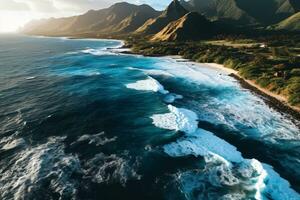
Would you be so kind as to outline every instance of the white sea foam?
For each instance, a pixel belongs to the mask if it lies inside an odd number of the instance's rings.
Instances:
[[[81,171],[80,163],[77,157],[73,155],[64,153],[64,145],[62,144],[63,138],[54,137],[49,139],[47,143],[32,148],[28,148],[20,152],[6,163],[7,168],[1,169],[1,173],[0,180],[1,184],[0,191],[0,195],[1,199],[32,199],[40,190],[40,186],[44,184],[49,184],[51,189],[60,195],[60,198],[64,198],[71,199],[75,197],[77,191],[76,189],[78,183],[72,177],[73,174]]]
[[[178,173],[175,178],[180,188],[187,198],[192,200],[203,199],[213,200],[216,199],[262,199],[265,197],[259,196],[264,189],[264,185],[259,185],[260,181],[265,177],[265,171],[261,170],[260,163],[255,160],[246,160],[241,164],[236,164],[238,163],[228,165],[227,161],[223,162],[223,159],[215,155],[211,155],[206,161],[206,166],[202,169],[189,170]],[[220,193],[212,193],[220,188],[225,188],[229,190],[227,195]],[[247,174],[247,177],[242,175]],[[232,191],[231,188],[235,188]],[[243,174],[240,172],[243,171]]]
[[[108,138],[104,136],[105,134],[106,133],[102,132],[94,135],[88,135],[88,134],[80,136],[77,140],[76,142],[72,143],[72,145],[77,144],[83,142],[88,142],[88,144],[95,144],[97,146],[102,146],[109,143],[116,141],[117,137]]]
[[[21,138],[17,139],[11,141],[7,141],[7,143],[1,148],[4,150],[8,150],[13,149],[17,147],[24,146],[25,144],[25,140]]]
[[[95,49],[89,48],[81,51],[81,52],[85,54],[89,54],[97,56],[108,55],[114,55],[116,54],[110,51],[106,50],[106,48]]]
[[[119,53],[123,53],[131,51],[131,49],[129,48],[119,48],[122,46],[118,46],[120,47],[117,47],[109,50],[112,52]]]
[[[166,71],[158,69],[144,69],[132,67],[128,67],[127,69],[132,70],[142,71],[143,73],[147,75],[162,76],[172,77],[173,75],[170,73]]]
[[[236,148],[207,131],[199,131],[199,130],[192,134],[188,134],[187,137],[180,139],[176,142],[164,146],[164,149],[167,154],[173,157],[178,157],[190,155],[198,156],[200,155],[204,157],[206,162],[206,170],[200,175],[206,174],[205,180],[208,179],[212,185],[218,187],[222,185],[227,185],[229,186],[238,185],[246,192],[254,191],[255,194],[253,198],[258,200],[267,199],[266,196],[272,196],[272,199],[277,200],[288,200],[290,199],[295,200],[300,198],[299,194],[293,190],[288,182],[279,176],[279,174],[274,171],[271,166],[261,163],[254,159],[244,159]],[[180,176],[185,180],[184,176]]]
[[[129,164],[128,160],[114,154],[110,155],[106,155],[102,153],[100,153],[96,155],[91,159],[85,163],[84,169],[85,178],[91,178],[92,181],[96,183],[106,183],[108,184],[118,182],[116,183],[121,183],[124,187],[126,183],[126,182],[131,179],[138,180],[142,177],[136,173],[135,168],[137,163]]]
[[[212,155],[206,158],[206,164],[204,169],[188,170],[183,172],[179,172],[176,179],[180,186],[180,188],[187,197],[192,200],[201,199],[228,199],[230,196],[233,199],[265,199],[262,193],[265,189],[265,185],[260,183],[266,176],[266,171],[262,167],[261,163],[254,159],[249,160],[245,160],[241,163],[227,164],[229,163],[218,156]],[[215,193],[215,197],[211,192],[221,187],[229,190],[227,195],[222,195],[222,193]],[[234,187],[234,190],[229,189]]]
[[[151,77],[146,78],[148,79],[138,81],[134,83],[127,84],[126,87],[130,89],[146,91],[161,92],[159,93],[165,94],[169,93],[168,91],[164,89],[164,88],[158,81]]]
[[[164,149],[167,154],[174,157],[181,156],[191,155],[200,156],[206,156],[214,154],[218,155],[222,157],[231,162],[242,162],[243,158],[240,152],[236,148],[225,141],[217,137],[210,132],[200,129],[197,130],[197,131],[189,133],[187,137],[177,140],[179,141],[164,146]]]
[[[113,46],[108,47],[110,48],[105,47],[94,49],[96,48],[87,48],[81,51],[81,53],[90,54],[98,56],[107,55],[115,55],[121,53],[119,48],[123,46],[124,44],[124,42],[122,41],[118,41],[119,43]],[[110,42],[110,43],[113,41],[107,41],[105,42]]]
[[[195,180],[202,182],[209,180],[209,181],[214,187],[227,186],[231,186],[240,187],[242,191],[249,194],[254,193],[253,198],[258,199],[256,200],[266,199],[266,196],[271,195],[274,200],[284,199],[299,199],[299,194],[292,190],[288,182],[280,177],[271,167],[261,163],[255,159],[244,159],[239,151],[235,147],[214,135],[213,133],[197,128],[197,115],[192,111],[168,105],[170,113],[162,114],[158,114],[151,117],[155,126],[170,130],[182,131],[186,133],[185,137],[180,138],[175,142],[168,144],[163,147],[164,151],[169,155],[173,157],[179,157],[191,155],[204,157],[206,164],[205,170],[198,174],[192,171],[182,172],[179,179],[180,181],[181,189],[189,196],[194,192],[201,183],[195,184]],[[281,195],[284,191],[288,191],[288,194]]]
[[[264,182],[267,176],[268,175],[266,171],[263,167],[262,163],[261,163],[255,159],[253,159],[249,160],[247,159],[243,161],[243,163],[238,167],[241,167],[237,170],[239,171],[243,178],[246,178],[251,180],[251,178],[254,174],[254,178],[256,176],[254,185],[253,186],[256,192],[255,194],[255,198],[259,200],[262,199],[263,199],[262,194],[262,193],[266,187],[265,183]],[[250,187],[248,188],[251,188],[251,184]],[[244,167],[247,166],[249,167]]]
[[[102,74],[96,69],[83,68],[73,67],[74,68],[70,68],[66,70],[60,71],[58,71],[59,75],[74,76],[98,76]]]
[[[231,194],[227,194],[221,197],[219,200],[242,200],[246,198],[245,194],[238,193],[235,193]]]
[[[36,78],[35,76],[30,76],[32,77],[27,77],[26,80],[32,80]]]
[[[167,72],[162,70],[149,69],[147,70],[142,70],[145,74],[149,75],[160,76],[172,77],[173,75]]]
[[[197,115],[193,112],[189,110],[181,108],[177,108],[171,105],[168,105],[168,110],[169,108],[170,113],[162,114],[157,114],[152,116],[153,124],[158,127],[170,130],[181,131],[188,133],[192,133],[196,131],[198,127],[198,124],[197,119],[198,119]]]
[[[161,58],[155,65],[155,69],[162,70],[176,77],[183,78],[184,81],[199,85],[200,92],[206,91],[213,92],[215,88],[217,95],[211,95],[211,94],[204,96],[208,99],[204,102],[200,100],[191,102],[195,108],[199,110],[199,119],[201,120],[210,122],[214,124],[224,124],[247,135],[258,137],[264,140],[275,142],[278,140],[296,140],[300,139],[299,128],[290,118],[276,111],[268,106],[261,97],[256,96],[248,90],[242,88],[236,80],[232,77],[228,76],[228,72],[220,69],[212,68],[204,64],[194,65],[191,63],[179,63],[171,59]],[[188,87],[195,87],[189,84],[186,86]]]
[[[199,117],[201,120],[208,121],[215,124],[224,124],[235,130],[240,130],[247,135],[255,136],[268,141],[276,142],[276,139],[285,140],[289,140],[300,139],[299,131],[300,131],[296,124],[284,115],[274,110],[264,103],[262,99],[251,94],[250,92],[246,91],[237,92],[229,89],[226,94],[217,98],[212,98],[208,100],[206,105],[200,103],[194,102],[194,106],[201,110]]]
[[[171,74],[176,77],[182,78],[186,81],[194,82],[209,87],[231,87],[236,86],[235,79],[229,76],[227,72],[223,70],[219,69],[213,69],[204,64],[203,65],[199,64],[195,65],[193,63],[189,62],[180,63],[173,59],[161,58],[162,59],[158,59],[158,62],[154,64],[156,65],[158,69],[166,71],[166,72]]]

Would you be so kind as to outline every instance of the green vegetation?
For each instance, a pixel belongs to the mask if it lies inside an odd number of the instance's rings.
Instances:
[[[298,31],[300,31],[300,12],[299,12],[295,14],[286,19],[279,23],[273,26],[270,27],[278,30]]]
[[[27,34],[57,36],[70,36],[74,38],[106,38],[123,39],[128,41],[128,46],[133,48],[133,52],[151,56],[170,55],[180,55],[185,58],[198,62],[212,62],[222,64],[229,68],[236,69],[243,78],[253,80],[260,86],[287,98],[290,104],[300,107],[300,36],[295,34],[299,29],[300,20],[299,11],[300,5],[298,1],[284,0],[195,0],[184,1],[173,0],[165,10],[160,12],[146,5],[139,6],[127,3],[118,3],[108,8],[96,11],[92,10],[82,15],[64,18],[42,20],[29,23],[22,31]]]
[[[259,24],[268,25],[277,23],[294,14],[299,10],[299,1],[283,0],[208,0],[190,0],[182,4],[189,10],[197,11],[202,14],[209,19],[215,20],[218,19],[226,20],[230,22],[237,23],[242,25],[249,24]]]
[[[282,36],[262,37],[256,40],[252,39],[243,39],[231,37],[230,39],[223,39],[218,42],[216,40],[210,41],[186,42],[150,42],[149,40],[142,38],[131,38],[127,39],[128,46],[133,48],[133,52],[150,56],[171,55],[180,55],[184,58],[203,63],[210,62],[222,64],[226,67],[237,70],[242,77],[246,79],[253,80],[260,86],[269,90],[275,93],[286,97],[291,105],[300,107],[300,60],[299,51],[300,37],[296,35],[290,35],[288,36]],[[229,44],[242,44],[240,43],[248,44],[252,45],[226,45]],[[223,41],[225,45],[220,45]],[[289,42],[285,43],[287,39]],[[285,44],[291,44],[289,46]]]

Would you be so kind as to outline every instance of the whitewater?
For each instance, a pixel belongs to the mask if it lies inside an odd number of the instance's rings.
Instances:
[[[289,115],[269,105],[267,99],[244,88],[227,71],[209,66],[165,57],[158,58],[124,54],[121,48],[124,42],[115,40],[74,40],[63,38],[29,37],[17,35],[0,35],[0,44],[0,195],[0,199],[168,199],[213,200],[217,199],[300,200],[300,122]]]

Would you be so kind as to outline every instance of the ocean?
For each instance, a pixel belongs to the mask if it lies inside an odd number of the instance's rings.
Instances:
[[[196,64],[182,60],[165,57],[158,58],[124,54],[118,48],[123,45],[121,41],[113,40],[73,39],[61,38],[33,37],[17,35],[0,35],[0,199],[35,199],[39,200],[52,199],[105,199],[154,200],[165,199],[212,200],[251,199],[300,200],[300,122],[289,115],[269,106],[264,98],[244,88],[232,77],[226,71],[203,64]]]

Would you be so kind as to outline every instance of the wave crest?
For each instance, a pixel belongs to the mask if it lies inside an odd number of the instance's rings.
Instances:
[[[170,113],[162,114],[157,114],[152,116],[153,124],[158,127],[161,128],[170,130],[181,131],[188,133],[192,133],[196,131],[198,127],[198,124],[197,119],[198,119],[197,115],[193,112],[189,110],[181,108],[177,108],[171,105],[168,105],[168,110],[169,108]]]
[[[205,165],[204,170],[198,169],[181,172],[177,178],[180,188],[189,199],[211,199],[203,194],[199,194],[201,197],[195,195],[200,188],[207,187],[207,184],[212,186],[211,191],[221,187],[228,191],[234,192],[237,188],[239,192],[235,199],[245,195],[254,199],[264,199],[269,195],[275,200],[280,200],[299,199],[299,194],[290,188],[290,184],[285,180],[269,166],[260,162],[255,159],[247,159],[243,158],[240,152],[234,146],[219,138],[212,133],[198,128],[197,119],[197,115],[192,111],[168,105],[170,113],[164,114],[160,114],[152,116],[153,124],[158,127],[170,130],[182,131],[186,133],[185,137],[179,139],[175,142],[168,144],[163,147],[164,151],[170,156],[175,157],[179,157],[191,155],[204,157]],[[219,196],[218,198],[229,197],[223,196]],[[208,192],[207,195],[212,195]],[[209,188],[204,191],[207,192]]]
[[[149,76],[147,79],[138,81],[134,83],[127,84],[126,87],[129,89],[140,90],[144,91],[148,91],[159,92],[163,94],[167,94],[170,93],[166,90],[164,88],[158,81],[153,78]]]

